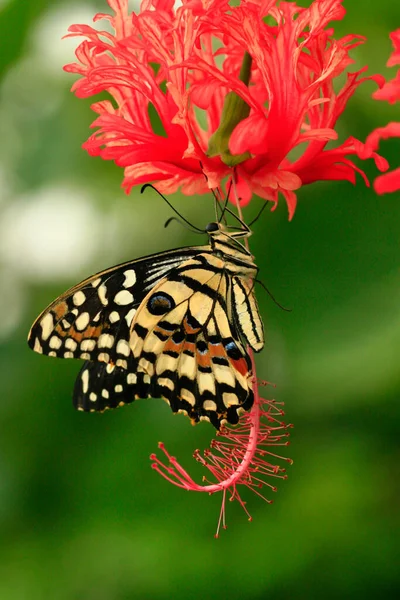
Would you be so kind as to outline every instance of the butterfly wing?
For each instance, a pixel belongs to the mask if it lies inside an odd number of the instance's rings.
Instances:
[[[254,282],[241,277],[236,276],[232,278],[232,294],[231,298],[232,316],[240,332],[241,336],[245,339],[247,343],[255,352],[259,352],[264,346],[264,337],[263,324],[261,320],[257,303],[254,293]]]
[[[94,275],[67,291],[46,308],[34,323],[28,337],[28,344],[35,351],[51,356],[65,358],[79,358],[107,363],[111,362],[122,368],[127,368],[127,360],[130,354],[128,341],[131,322],[138,306],[151,288],[170,271],[200,251],[198,248],[184,248],[150,256],[134,261],[127,262]]]
[[[134,359],[133,365],[135,372],[145,374],[147,382],[156,396],[160,396],[169,403],[173,412],[184,412],[195,422],[205,419],[211,421],[218,429],[223,421],[237,423],[241,410],[250,408],[253,402],[251,365],[247,354],[239,338],[239,333],[233,322],[228,321],[227,299],[231,286],[231,277],[225,272],[223,262],[212,255],[204,254],[184,263],[159,282],[143,300],[132,322],[130,344]]]
[[[87,359],[75,384],[74,404],[79,410],[100,411],[151,396],[164,398],[175,412],[184,412],[195,422],[203,419],[211,421],[217,429],[223,421],[237,423],[241,410],[250,408],[253,402],[251,364],[240,338],[250,331],[245,322],[232,313],[231,304],[233,278],[224,268],[224,262],[203,247],[175,250],[122,264],[97,274],[69,290],[50,305],[35,321],[28,338],[29,346],[38,352],[58,357]]]
[[[73,398],[73,404],[78,410],[93,412],[97,411],[102,412],[109,408],[115,408],[133,402],[137,397],[144,398],[152,395],[150,383],[144,373],[136,373],[133,364],[133,357],[128,357],[127,362],[127,369],[119,367],[111,363],[85,361],[75,383]]]

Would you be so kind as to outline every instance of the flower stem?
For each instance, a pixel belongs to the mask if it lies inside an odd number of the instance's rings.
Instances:
[[[233,167],[238,164],[251,157],[250,153],[246,152],[239,155],[232,155],[229,149],[229,143],[232,132],[238,124],[249,116],[250,112],[250,107],[237,93],[232,91],[227,94],[225,98],[219,126],[209,139],[208,151],[207,153],[209,157],[220,156],[221,160],[228,166]],[[252,56],[246,51],[244,55],[239,75],[239,79],[248,87],[250,80],[251,74]]]

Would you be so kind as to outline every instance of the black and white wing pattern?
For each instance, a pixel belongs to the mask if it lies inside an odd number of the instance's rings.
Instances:
[[[98,412],[102,412],[107,409],[112,408],[116,408],[132,402],[136,399],[149,397],[149,386],[143,382],[144,372],[138,376],[135,372],[133,357],[127,357],[127,369],[117,366],[112,363],[106,363],[87,361],[84,364],[76,380],[74,389],[73,400],[74,407],[81,411]]]
[[[76,358],[113,364],[126,369],[129,355],[129,339],[131,322],[140,303],[150,289],[173,269],[200,251],[195,248],[184,248],[124,263],[94,275],[68,290],[48,306],[35,321],[28,336],[28,345],[36,352],[59,358]]]
[[[235,284],[224,268],[224,262],[209,252],[204,252],[184,262],[170,272],[149,291],[138,308],[132,321],[129,342],[131,353],[127,359],[126,369],[111,364],[102,365],[89,362],[85,364],[76,382],[74,397],[75,406],[80,409],[92,411],[119,406],[139,398],[150,397],[160,397],[167,401],[173,411],[188,415],[194,423],[203,420],[209,421],[218,429],[224,421],[237,424],[241,411],[251,408],[253,400],[251,364],[242,339],[242,329],[247,330],[253,348],[258,349],[259,339],[252,331],[261,331],[254,326],[258,313],[246,320],[244,307],[252,308],[251,301],[233,291]],[[230,319],[227,301],[236,298],[235,317]]]
[[[224,422],[237,423],[241,412],[250,409],[253,403],[253,377],[247,346],[258,352],[264,345],[263,329],[253,289],[257,270],[250,252],[234,239],[249,235],[249,229],[233,233],[218,222],[208,226],[210,245],[173,250],[119,265],[88,278],[59,297],[34,322],[28,338],[29,346],[37,352],[60,358],[78,358],[86,360],[75,383],[73,402],[77,409],[91,412],[100,411],[130,403],[139,398],[162,397],[174,411],[188,415],[194,423],[207,419],[218,429]]]

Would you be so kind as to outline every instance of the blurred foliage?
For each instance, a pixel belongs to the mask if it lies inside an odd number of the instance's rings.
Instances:
[[[83,415],[72,410],[70,398],[78,365],[73,361],[55,361],[31,353],[24,341],[30,324],[47,302],[84,276],[123,260],[200,241],[174,223],[166,231],[162,228],[171,211],[151,191],[141,198],[136,190],[127,198],[119,188],[122,172],[112,164],[87,157],[80,147],[94,118],[89,101],[76,100],[68,91],[72,79],[60,70],[73,56],[63,49],[73,47],[59,39],[70,23],[89,21],[90,15],[106,9],[104,0],[82,3],[65,0],[7,0],[0,3],[0,128],[2,143],[0,150],[0,276],[1,282],[0,365],[2,381],[0,467],[0,600],[110,600],[220,597],[276,600],[397,597],[400,592],[398,562],[399,513],[398,509],[400,293],[399,194],[380,198],[362,184],[324,183],[302,188],[294,221],[288,224],[284,203],[255,223],[252,244],[265,283],[280,302],[294,311],[282,312],[260,288],[259,300],[267,335],[267,347],[258,358],[259,374],[276,383],[275,397],[286,404],[287,420],[295,424],[288,453],[295,459],[287,482],[280,485],[271,507],[251,496],[246,497],[254,521],[249,524],[238,506],[228,505],[228,530],[216,541],[213,536],[221,498],[187,493],[168,485],[150,470],[148,457],[160,439],[191,470],[193,449],[207,446],[214,433],[209,425],[191,428],[186,418],[173,416],[162,401],[152,400],[102,415]],[[353,53],[357,68],[365,64],[391,78],[395,74],[384,67],[391,51],[388,33],[400,25],[397,0],[378,3],[371,1],[345,3],[349,15],[334,27],[338,34],[360,33],[369,41]],[[400,118],[398,107],[372,101],[373,83],[366,83],[352,98],[339,126],[341,139],[350,134],[362,139],[375,127]],[[213,217],[209,199],[177,197],[173,201],[188,219],[202,225]],[[70,199],[76,225],[64,231],[63,196]],[[381,149],[394,166],[399,162],[398,141],[390,141]],[[245,214],[250,221],[261,201],[256,199]],[[371,181],[377,174],[373,164],[365,165]],[[85,204],[85,220],[80,220],[80,207]]]

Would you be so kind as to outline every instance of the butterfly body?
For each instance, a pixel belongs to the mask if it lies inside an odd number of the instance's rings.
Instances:
[[[206,230],[209,236],[209,245],[174,250],[119,265],[89,278],[69,290],[52,303],[35,321],[28,338],[30,347],[40,353],[67,358],[80,358],[86,360],[75,384],[74,404],[79,410],[100,411],[147,397],[161,397],[169,403],[173,412],[182,412],[190,416],[193,422],[208,420],[217,428],[225,421],[236,423],[242,410],[250,409],[253,400],[251,367],[246,345],[258,352],[264,345],[262,325],[253,291],[257,268],[250,253],[235,239],[250,234],[246,231],[230,233],[221,223],[211,223]]]

